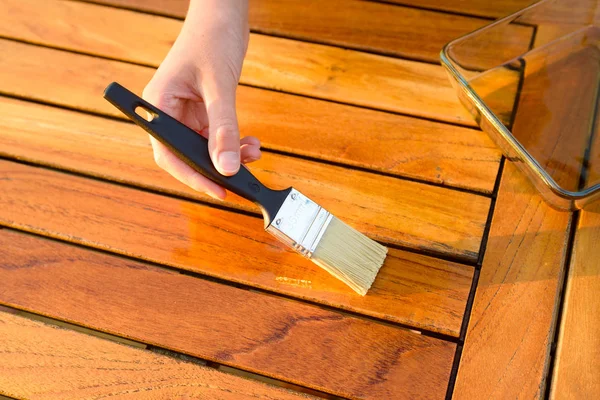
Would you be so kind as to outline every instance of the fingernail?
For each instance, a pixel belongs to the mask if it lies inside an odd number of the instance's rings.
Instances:
[[[259,157],[260,158],[252,157],[248,157],[241,161],[245,164],[248,163],[250,163],[256,161],[257,161],[261,158]]]
[[[218,159],[220,167],[224,172],[233,174],[239,170],[240,164],[240,160],[239,156],[237,152],[226,151],[219,154]]]

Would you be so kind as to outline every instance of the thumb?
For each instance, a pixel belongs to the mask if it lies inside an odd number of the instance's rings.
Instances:
[[[235,98],[236,84],[226,85],[215,85],[211,84],[203,88],[204,99],[206,106],[209,124],[209,152],[214,165],[221,174],[229,176],[237,173],[240,167],[240,138],[235,105]]]

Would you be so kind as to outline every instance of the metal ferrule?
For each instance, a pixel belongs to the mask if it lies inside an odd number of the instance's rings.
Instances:
[[[318,245],[333,216],[326,210],[296,190],[292,189],[271,223],[266,230],[283,242],[287,244],[306,257],[310,258]]]

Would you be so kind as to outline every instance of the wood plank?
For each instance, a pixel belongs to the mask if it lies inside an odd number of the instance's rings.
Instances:
[[[440,398],[444,396],[454,354],[455,344],[415,333],[272,296],[247,291],[183,275],[144,264],[14,232],[0,232],[0,254],[4,262],[0,269],[0,276],[5,290],[0,295],[0,302],[151,344],[346,397],[366,399],[414,398],[417,394],[426,398]]]
[[[524,175],[519,172],[513,164],[507,163],[504,169],[486,251],[477,287],[454,391],[454,399],[485,398],[490,399],[525,398],[540,398],[543,393],[554,329],[558,295],[562,282],[570,214],[552,209],[542,199]]]
[[[596,201],[580,211],[566,284],[566,290],[563,296],[562,317],[560,324],[558,341],[550,394],[550,399],[560,399],[595,398],[600,392],[600,380],[597,373],[600,368],[600,340],[597,334],[599,327],[600,303],[598,296],[600,285],[600,269],[598,243],[600,236],[600,204]],[[600,166],[600,137],[596,123],[593,141],[591,145],[589,168],[587,178],[587,187],[598,182]]]
[[[307,0],[300,2],[293,0],[249,0],[249,17],[250,29],[254,32],[334,45],[383,54],[438,63],[440,49],[450,41],[475,30],[489,23],[487,19],[474,18],[433,11],[374,2],[355,0],[331,0],[324,2],[317,0]],[[185,18],[189,0],[174,0],[167,2],[160,0],[101,0],[96,2],[106,4],[181,18]],[[480,49],[480,55],[484,58],[492,55],[497,49],[518,44],[524,36],[530,34],[521,27],[512,25],[506,35],[495,38],[488,48]]]
[[[438,10],[449,11],[458,13],[493,18],[499,18],[511,14],[536,2],[536,0],[497,0],[493,1],[477,0],[462,0],[458,1],[454,0],[386,0],[392,3],[396,3],[402,5],[421,7]]]
[[[600,206],[596,203],[581,212],[577,228],[564,300],[562,317],[555,362],[550,399],[580,399],[597,397],[600,393],[600,338],[597,334],[600,330],[600,301],[598,295],[600,291],[600,253],[598,245],[600,241]]]
[[[62,329],[0,311],[0,341],[5,351],[0,352],[0,393],[17,398],[55,399],[74,398],[93,398],[110,397],[114,399],[126,399],[139,398],[141,392],[156,398],[185,398],[189,396],[224,400],[253,399],[257,398],[289,400],[314,397],[295,394],[289,391],[219,372],[213,369],[190,363],[75,332]]]
[[[417,119],[368,110],[248,87],[239,86],[237,99],[240,128],[243,135],[254,135],[260,138],[264,147],[422,180],[485,192],[491,192],[498,167],[500,152],[483,132]],[[0,40],[0,49],[14,57],[0,58],[0,78],[3,82],[1,92],[125,119],[121,113],[102,98],[101,93],[109,81],[116,80],[140,94],[153,73],[152,69],[13,42]],[[62,82],[78,82],[66,87]]]
[[[391,58],[328,46],[256,34],[252,34],[242,73],[241,82],[246,84],[368,107],[472,126],[476,123],[460,104],[443,68],[439,65]],[[7,10],[1,16],[13,22],[0,29],[0,35],[42,44],[158,67],[181,29],[181,21],[173,19],[78,2],[67,1],[52,3],[53,7],[41,8],[35,3],[10,0],[13,7],[3,7],[0,11]],[[2,51],[13,50],[14,45],[2,42]],[[30,5],[23,10],[21,4]]]
[[[477,255],[490,202],[488,198],[451,190],[338,167],[281,155],[268,153],[251,168],[261,180],[271,187],[282,188],[292,185],[346,221],[372,237],[385,242],[447,254],[453,254],[465,259],[474,259]],[[0,135],[1,154],[94,175],[212,202],[223,203],[186,187],[156,167],[145,133],[133,125],[75,113],[52,112],[60,110],[49,107],[32,107],[21,108],[20,114],[14,114],[6,120],[18,122],[17,129],[8,129]],[[232,194],[224,204],[231,207],[260,213],[256,206]],[[41,122],[34,117],[34,111],[42,109]],[[7,107],[7,112],[12,113],[16,109]]]
[[[263,231],[261,219],[124,187],[1,160],[0,223],[98,248],[298,297],[429,330],[458,335],[472,274],[468,267],[415,254],[392,249],[372,288],[366,297],[358,296],[342,283],[297,254]]]

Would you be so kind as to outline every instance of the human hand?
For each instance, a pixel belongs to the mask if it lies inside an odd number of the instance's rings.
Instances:
[[[224,175],[234,175],[240,169],[240,162],[247,163],[258,160],[261,156],[259,139],[252,137],[240,138],[235,105],[235,95],[247,46],[249,34],[247,0],[192,0],[181,32],[168,54],[143,92],[144,99],[208,139],[210,156],[217,170]],[[226,195],[225,189],[195,171],[161,143],[150,136],[156,163],[178,180],[196,190],[223,200]]]

